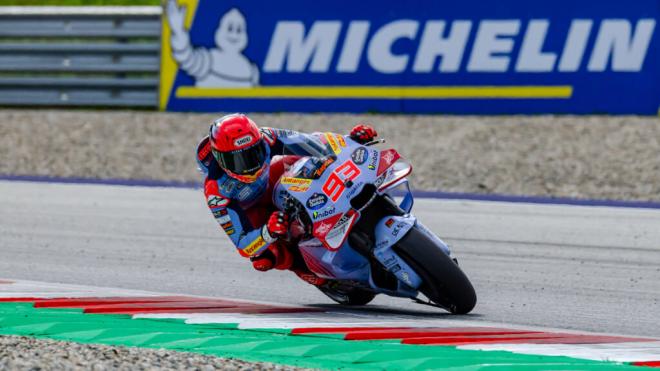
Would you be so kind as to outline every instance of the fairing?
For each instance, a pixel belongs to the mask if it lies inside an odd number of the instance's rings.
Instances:
[[[367,184],[373,185],[379,194],[390,192],[395,187],[408,184],[405,178],[413,169],[394,149],[380,151],[373,147],[363,146],[347,137],[326,133],[320,136],[325,148],[316,159],[302,158],[281,178],[274,193],[274,202],[279,209],[287,210],[286,199],[297,204],[313,226],[312,233],[299,243],[300,250],[309,268],[320,277],[345,281],[355,281],[376,291],[397,296],[414,297],[421,282],[419,276],[392,251],[392,246],[415,225],[416,219],[410,215],[394,218],[392,224],[385,219],[379,222],[376,228],[377,241],[374,250],[375,258],[400,280],[396,290],[388,290],[377,286],[371,275],[370,263],[366,258],[351,247],[347,239],[353,226],[359,221],[360,212],[351,206],[351,200],[362,191]],[[408,213],[412,206],[412,195],[409,191],[402,205]]]

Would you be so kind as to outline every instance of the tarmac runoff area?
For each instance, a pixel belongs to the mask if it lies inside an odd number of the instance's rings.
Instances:
[[[370,306],[351,312],[349,317],[381,321],[383,316],[404,316],[408,322],[445,327],[463,319],[473,326],[538,327],[564,332],[573,330],[651,338],[660,338],[658,323],[660,282],[660,210],[642,209],[418,199],[414,211],[420,220],[451,244],[455,255],[475,286],[480,301],[472,314],[459,318],[400,299],[380,297]],[[114,287],[129,289],[263,301],[334,311],[341,310],[313,288],[286,272],[257,273],[239,256],[210,216],[199,190],[185,189],[15,182],[0,182],[0,270],[6,278]]]

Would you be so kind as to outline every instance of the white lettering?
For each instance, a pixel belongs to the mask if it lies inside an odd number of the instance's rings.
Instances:
[[[521,31],[521,20],[484,20],[473,28],[473,21],[465,20],[448,21],[442,20],[427,20],[422,31],[418,21],[409,19],[395,20],[372,32],[370,20],[357,20],[349,22],[341,47],[337,45],[343,26],[342,21],[316,21],[306,31],[304,22],[296,21],[277,22],[263,66],[263,72],[277,73],[328,72],[334,61],[338,73],[356,73],[362,63],[368,63],[373,70],[386,74],[402,73],[410,68],[415,73],[456,72],[464,68],[468,72],[508,72],[515,60],[515,72],[576,72],[586,64],[586,70],[593,72],[602,72],[608,70],[619,72],[634,72],[642,69],[656,25],[656,19],[647,18],[634,21],[619,19],[606,19],[601,21],[597,35],[591,37],[595,22],[590,19],[575,19],[571,21],[562,50],[544,50],[551,30],[555,31],[548,19],[531,19],[522,36]],[[475,35],[471,51],[465,49],[474,31]],[[594,37],[595,41],[589,56],[587,48]],[[521,39],[521,44],[518,48],[515,43]],[[518,50],[517,58],[511,53]]]
[[[612,71],[624,71],[633,72],[641,70],[655,26],[655,19],[643,19],[638,21],[634,35],[631,38],[631,25],[628,20],[611,19],[602,21],[591,58],[588,65],[588,70],[591,71],[601,72],[605,70],[611,55]]]
[[[368,60],[372,68],[382,73],[399,73],[405,71],[409,59],[409,55],[394,55],[391,50],[392,45],[398,40],[402,38],[414,39],[417,33],[419,22],[411,20],[400,20],[389,23],[378,30],[371,40],[368,49]]]
[[[571,24],[568,35],[560,61],[558,69],[563,72],[575,72],[580,68],[592,26],[593,22],[592,20],[574,20]]]
[[[528,25],[516,65],[516,71],[525,72],[552,72],[557,58],[556,53],[544,52],[542,51],[549,26],[549,20],[531,20]]]
[[[495,53],[501,54],[510,53],[514,45],[513,41],[510,37],[518,34],[520,26],[520,20],[485,20],[480,23],[476,38],[468,65],[467,70],[473,72],[506,72],[508,69],[510,58],[504,55],[495,55]]]
[[[304,23],[292,21],[277,22],[263,69],[267,72],[282,72],[285,59],[287,63],[287,72],[304,72],[311,58],[310,72],[324,72],[328,71],[334,52],[341,25],[341,21],[316,21],[305,38]]]
[[[242,146],[242,145],[250,143],[252,141],[252,137],[251,135],[247,135],[238,139],[234,141],[235,146]]]
[[[352,73],[358,69],[360,59],[362,55],[370,26],[370,22],[366,21],[351,21],[349,26],[337,67],[337,72]]]
[[[442,72],[456,72],[460,67],[461,62],[472,25],[472,21],[456,21],[452,22],[451,31],[447,37],[443,38],[446,21],[428,21],[425,26],[418,52],[417,53],[413,67],[413,71],[418,72],[432,72],[437,57],[442,56],[438,70]]]

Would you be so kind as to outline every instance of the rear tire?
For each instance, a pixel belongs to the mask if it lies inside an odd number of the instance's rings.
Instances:
[[[468,314],[476,304],[476,294],[472,285],[467,277],[453,260],[437,247],[434,241],[414,226],[393,248],[396,253],[417,272],[423,282],[419,290],[433,302],[454,314]]]
[[[365,305],[372,301],[375,298],[376,294],[370,291],[354,287],[347,287],[337,288],[324,285],[322,286],[317,286],[319,290],[331,299],[339,304],[351,306],[360,306]]]

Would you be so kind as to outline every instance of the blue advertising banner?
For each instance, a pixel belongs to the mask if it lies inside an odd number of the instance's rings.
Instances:
[[[660,10],[660,2],[656,0],[619,1],[615,0],[558,0],[550,1],[504,0],[495,1],[379,0],[316,2],[289,0],[266,2],[259,0],[168,0],[163,19],[160,108],[174,111],[355,112],[453,113],[462,114],[561,113],[657,114],[660,102],[660,51],[656,25]]]

